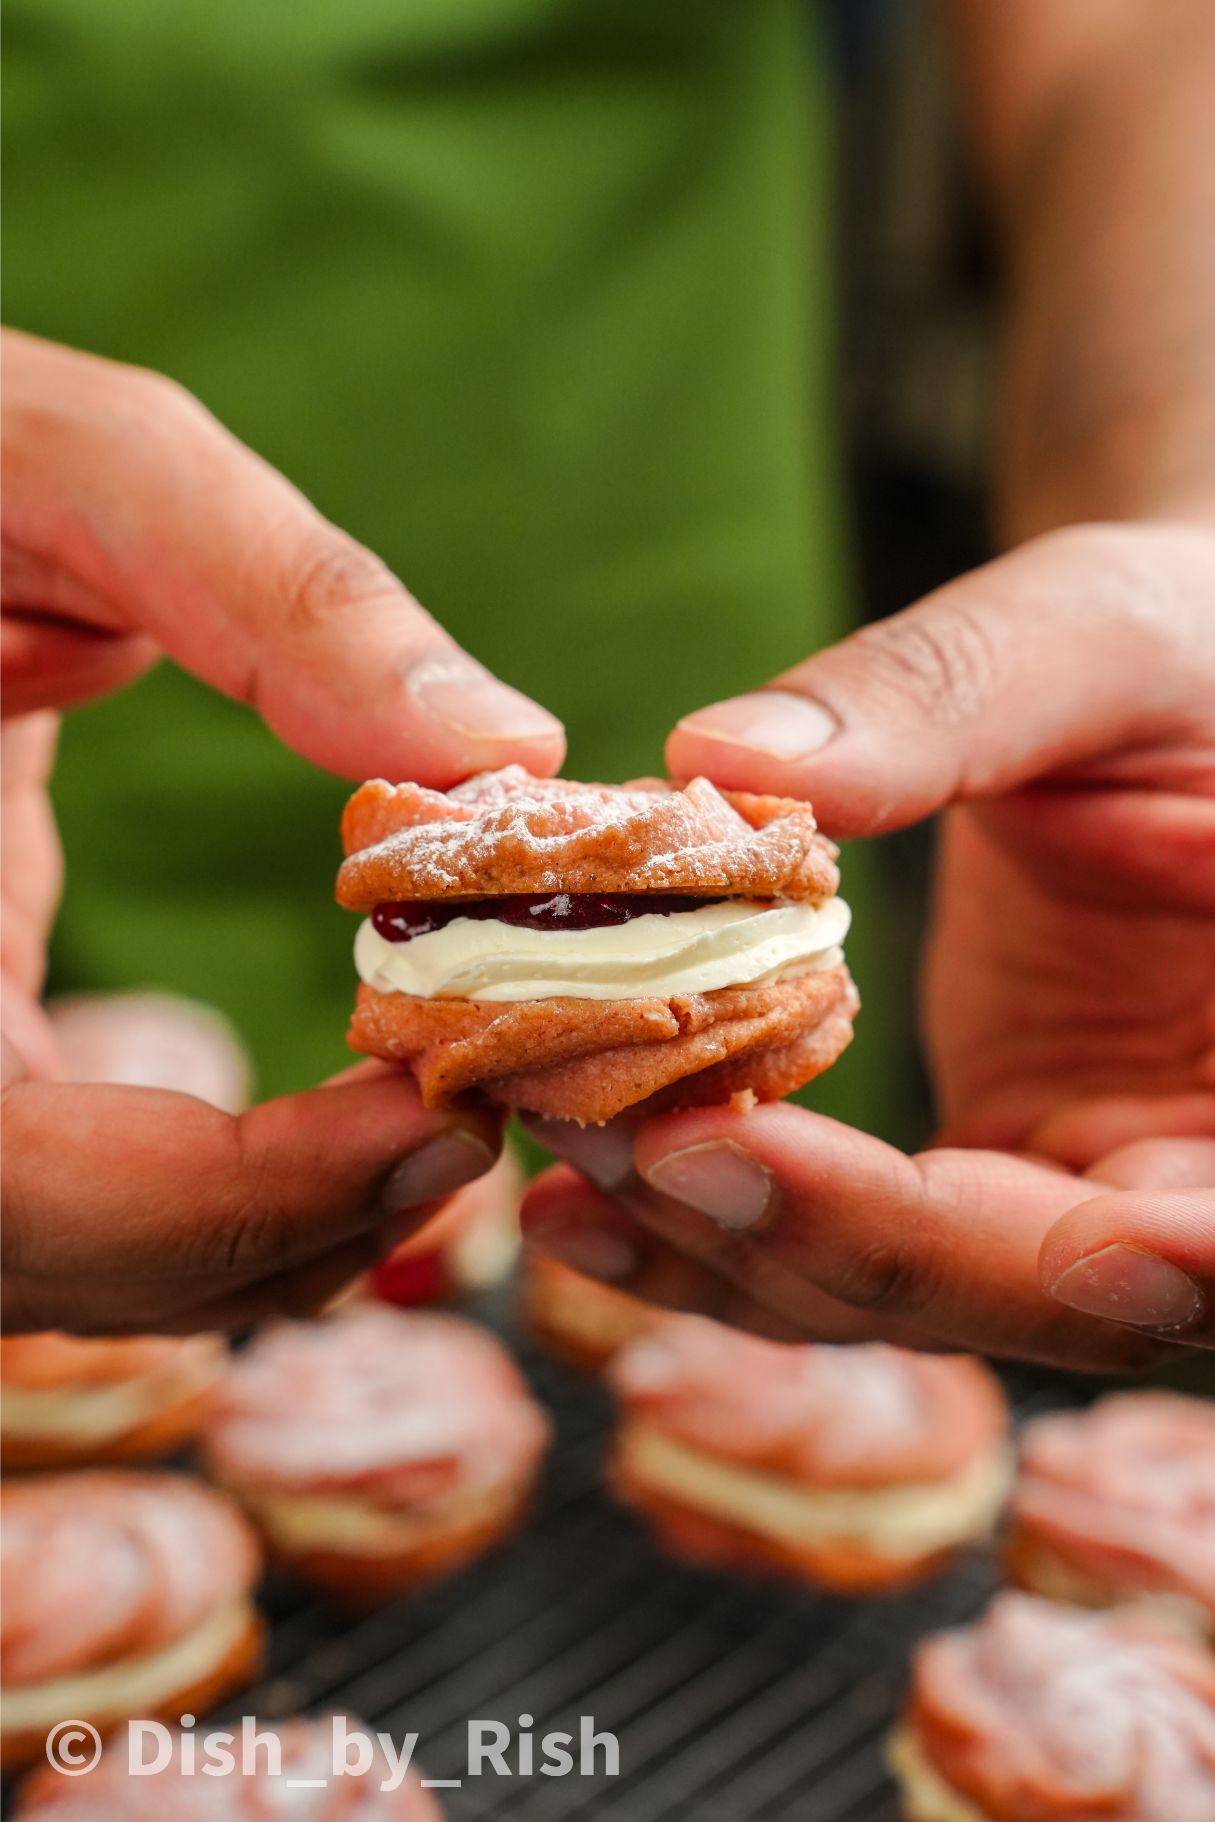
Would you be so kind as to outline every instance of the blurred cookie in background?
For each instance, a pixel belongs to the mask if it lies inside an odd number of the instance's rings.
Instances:
[[[21,1787],[13,1813],[15,1822],[34,1817],[40,1822],[213,1822],[220,1818],[243,1822],[441,1822],[440,1806],[412,1767],[403,1772],[386,1754],[373,1729],[350,1717],[326,1717],[220,1730],[170,1728],[139,1743],[137,1763],[152,1768],[132,1773],[127,1741],[116,1741],[91,1772],[68,1778],[49,1765],[31,1772]],[[356,1735],[366,1742],[364,1769],[351,1770],[364,1756],[354,1744]]]
[[[462,1567],[510,1534],[528,1510],[551,1428],[508,1353],[490,1333],[455,1315],[398,1310],[368,1302],[347,1306],[321,1322],[282,1322],[267,1327],[232,1364],[204,1430],[203,1454],[214,1476],[241,1501],[261,1529],[273,1558],[299,1577],[354,1605],[373,1604]]]
[[[662,1312],[635,1297],[540,1252],[529,1250],[524,1256],[520,1289],[520,1312],[527,1330],[567,1364],[583,1371],[599,1373],[618,1352],[665,1319]],[[611,1235],[604,1235],[602,1243],[611,1244]]]
[[[164,1089],[191,1094],[229,1112],[240,1111],[250,1099],[250,1070],[245,1050],[232,1025],[214,1008],[183,998],[150,991],[115,994],[85,994],[52,1000],[47,1007],[66,1080]]]
[[[1126,1822],[1210,1822],[1215,1815],[1215,1657],[1158,1615],[1130,1609],[1108,1614],[1087,1613],[1017,1593],[1004,1593],[976,1623],[928,1639],[916,1652],[903,1722],[889,1750],[908,1822]]]
[[[0,1743],[5,1770],[39,1757],[49,1731],[67,1717],[89,1723],[103,1733],[131,1717],[176,1720],[185,1712],[201,1712],[254,1679],[261,1658],[262,1624],[252,1599],[262,1559],[253,1530],[234,1504],[217,1491],[180,1475],[95,1469],[7,1482],[0,1539]]]
[[[54,1332],[0,1338],[0,1459],[5,1470],[72,1466],[89,1463],[151,1460],[169,1455],[193,1439],[228,1359],[226,1343],[216,1336],[87,1339]]]
[[[1107,1395],[1084,1411],[1052,1413],[1032,1421],[1022,1433],[1020,1466],[1012,1501],[1006,1552],[1007,1573],[1020,1585],[1055,1600],[1099,1607],[1148,1596],[1185,1610],[1207,1632],[1215,1631],[1215,1403],[1173,1392],[1146,1390]]]
[[[618,1497],[642,1514],[673,1553],[725,1568],[770,1570],[839,1592],[864,1594],[921,1581],[946,1566],[958,1550],[989,1535],[1006,1498],[1012,1467],[1006,1402],[997,1380],[975,1359],[915,1354],[881,1344],[793,1345],[764,1341],[696,1317],[673,1317],[615,1357],[607,1372],[621,1405],[610,1476]]]

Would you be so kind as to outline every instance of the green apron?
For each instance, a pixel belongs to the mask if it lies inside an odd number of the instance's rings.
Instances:
[[[787,0],[302,0],[257,6],[246,0],[9,0],[6,76],[8,319],[45,336],[171,373],[338,522],[382,555],[469,650],[566,720],[571,774],[616,779],[660,768],[662,735],[681,712],[759,683],[843,630],[848,606],[830,393],[827,117],[813,13]],[[68,893],[54,943],[56,986],[166,985],[223,1006],[251,1043],[264,1093],[302,1085],[343,1064],[353,922],[329,904],[343,786],[280,749],[252,717],[166,665],[130,692],[69,717],[54,792],[68,854]],[[820,1106],[878,1128],[889,1126],[890,1046],[882,1031],[874,921],[862,908],[850,955],[869,1005],[854,1052],[809,1095]],[[862,899],[861,863],[849,856],[848,897]]]

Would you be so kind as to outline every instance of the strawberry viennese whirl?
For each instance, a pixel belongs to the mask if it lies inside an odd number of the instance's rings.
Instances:
[[[1144,1597],[1161,1600],[1188,1613],[1202,1630],[1215,1631],[1215,1406],[1203,1399],[1162,1390],[1109,1394],[1085,1411],[1050,1413],[1027,1426],[1021,1441],[1021,1465],[1012,1502],[1005,1562],[1014,1581],[1049,1598],[1097,1608]]]
[[[0,1456],[5,1470],[72,1466],[84,1463],[150,1460],[169,1456],[195,1435],[227,1358],[226,1344],[219,1336],[139,1336],[93,1339],[54,1332],[7,1336],[0,1340]]]
[[[664,1093],[667,1105],[728,1101],[735,1093],[776,1100],[824,1071],[849,1043],[858,1000],[841,953],[850,913],[839,897],[834,847],[819,834],[809,805],[789,799],[720,792],[704,778],[679,788],[654,780],[621,787],[532,778],[518,766],[480,775],[446,793],[374,780],[355,793],[342,820],[346,860],[338,876],[338,902],[367,915],[354,947],[361,982],[350,1038],[354,1048],[408,1064],[428,1105],[440,1106],[472,1086],[507,1106],[586,1124],[604,1122],[627,1107]]]
[[[321,1322],[279,1322],[263,1331],[233,1365],[205,1431],[204,1451],[212,1471],[254,1517],[275,1560],[353,1606],[368,1606],[459,1568],[507,1536],[527,1513],[551,1428],[504,1347],[487,1331],[459,1317],[366,1304],[349,1306]]]
[[[235,1506],[223,1495],[183,1476],[97,1469],[18,1480],[6,1485],[2,1537],[2,1612],[0,1622],[3,1763],[6,1769],[37,1757],[50,1730],[68,1714],[105,1731],[132,1717],[174,1720],[187,1710],[202,1711],[253,1679],[261,1657],[262,1624],[251,1599],[262,1562],[253,1532]]]
[[[1208,1822],[1215,1813],[1215,1662],[1207,1650],[1154,1616],[1130,1609],[1095,1615],[1018,1593],[1004,1593],[972,1625],[940,1634],[921,1645],[913,1661],[910,1695],[889,1755],[900,1782],[907,1822]]]
[[[1007,1407],[997,1381],[977,1360],[912,1353],[882,1344],[848,1346],[775,1344],[696,1317],[669,1317],[613,1357],[607,1376],[622,1406],[611,1466],[617,1495],[647,1518],[672,1552],[724,1567],[769,1570],[840,1592],[857,1593],[910,1585],[943,1568],[960,1549],[988,1534],[1003,1503],[1011,1473]]]

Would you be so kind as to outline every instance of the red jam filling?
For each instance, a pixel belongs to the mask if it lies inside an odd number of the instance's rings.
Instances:
[[[624,924],[644,915],[666,915],[694,910],[715,901],[688,896],[649,894],[595,894],[562,892],[465,901],[414,901],[381,903],[373,909],[371,921],[378,934],[389,942],[404,942],[437,930],[459,918],[496,921],[518,927],[557,931],[578,931]]]

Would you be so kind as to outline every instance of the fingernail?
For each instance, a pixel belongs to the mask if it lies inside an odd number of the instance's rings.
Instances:
[[[528,1229],[528,1243],[555,1260],[587,1276],[608,1283],[622,1282],[632,1276],[639,1264],[635,1250],[624,1237],[597,1228],[570,1225]]]
[[[456,650],[432,656],[411,667],[404,679],[409,693],[428,715],[465,735],[483,739],[562,735],[561,723],[537,703],[495,677],[465,653]]]
[[[623,1390],[635,1393],[658,1392],[672,1385],[680,1373],[679,1356],[658,1337],[644,1336],[624,1350],[613,1363],[613,1381]]]
[[[391,1215],[451,1194],[483,1174],[495,1161],[496,1153],[478,1134],[465,1130],[452,1130],[436,1136],[402,1158],[386,1180],[381,1197],[382,1206],[386,1214]]]
[[[721,741],[781,760],[795,759],[814,753],[828,743],[840,729],[836,718],[817,702],[790,692],[772,690],[757,692],[720,702],[681,720],[679,729]]]
[[[663,1194],[687,1204],[716,1221],[723,1228],[739,1231],[754,1226],[763,1218],[773,1199],[775,1185],[769,1173],[760,1163],[730,1140],[710,1141],[671,1153],[643,1170],[646,1182]]]
[[[571,1163],[596,1186],[605,1191],[617,1190],[634,1175],[633,1132],[630,1127],[613,1125],[581,1127],[575,1121],[534,1117],[525,1119],[526,1128],[539,1142],[556,1155]]]
[[[1201,1318],[1206,1303],[1201,1289],[1180,1268],[1157,1256],[1123,1244],[1112,1244],[1074,1263],[1049,1286],[1050,1294],[1065,1305],[1081,1312],[1139,1328],[1161,1331],[1188,1329]]]

